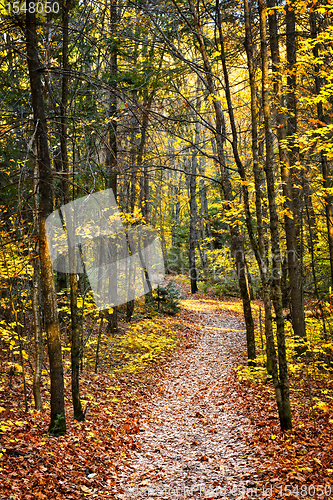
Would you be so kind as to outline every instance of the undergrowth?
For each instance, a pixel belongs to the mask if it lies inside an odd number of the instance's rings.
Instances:
[[[153,320],[143,320],[139,323],[129,326],[124,333],[118,337],[118,341],[115,345],[112,354],[116,370],[120,370],[130,373],[143,370],[149,363],[160,361],[165,358],[168,353],[175,349],[178,343],[179,339],[175,332],[174,326],[171,328],[164,320]]]
[[[292,410],[296,411],[297,407],[306,407],[312,419],[316,419],[316,411],[333,413],[333,343],[331,334],[325,338],[322,321],[318,318],[311,317],[306,319],[307,342],[297,341],[294,337],[290,321],[285,321],[285,328],[286,346]],[[271,376],[267,374],[266,365],[265,338],[260,329],[259,321],[255,327],[257,352],[256,366],[252,367],[245,365],[237,367],[237,374],[239,381],[253,383],[263,387],[273,394],[274,392]],[[304,349],[303,355],[296,355],[301,345]],[[264,317],[262,323],[262,331],[264,328]],[[273,323],[274,335],[276,329]]]

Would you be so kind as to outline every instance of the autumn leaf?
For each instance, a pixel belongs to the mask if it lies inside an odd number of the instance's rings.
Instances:
[[[82,491],[87,494],[92,494],[93,492],[93,490],[89,488],[84,485],[82,485],[81,488]]]

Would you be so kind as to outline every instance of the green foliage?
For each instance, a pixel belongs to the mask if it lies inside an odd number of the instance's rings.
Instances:
[[[214,284],[212,287],[213,293],[218,297],[228,296],[232,296],[236,297],[238,294],[238,285],[236,280],[231,278],[227,279],[223,282]]]
[[[169,281],[165,287],[159,287],[154,290],[154,298],[157,303],[160,304],[160,310],[167,314],[173,315],[178,313],[181,309],[180,304],[181,299],[183,298],[181,294],[180,290],[173,281]]]
[[[52,422],[52,419],[49,428],[49,432],[51,435],[58,436],[62,436],[66,434],[66,423],[64,414],[58,414],[54,420]]]
[[[207,293],[210,287],[211,286],[209,282],[204,281],[200,281],[199,280],[198,285],[199,290],[205,294]]]

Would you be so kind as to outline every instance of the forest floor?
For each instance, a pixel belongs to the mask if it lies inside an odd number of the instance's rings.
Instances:
[[[217,301],[192,298],[183,301],[183,307],[201,334],[201,339],[176,355],[165,367],[162,378],[157,384],[150,398],[141,404],[142,417],[140,425],[139,446],[126,461],[119,477],[124,493],[118,497],[123,499],[144,498],[187,498],[191,497],[212,498],[238,498],[246,488],[254,487],[253,479],[257,477],[254,456],[244,440],[245,433],[249,437],[251,432],[248,412],[242,406],[238,394],[230,383],[231,370],[243,361],[246,347],[244,325],[236,312],[239,303],[231,302],[227,305]]]
[[[235,298],[219,299],[199,293],[192,297],[183,285],[182,311],[176,316],[160,320],[167,321],[168,327],[179,335],[179,345],[163,362],[151,365],[141,372],[128,374],[103,371],[99,375],[85,370],[81,375],[81,395],[87,410],[85,422],[76,422],[73,418],[70,398],[70,373],[65,371],[67,434],[63,437],[51,437],[47,432],[49,413],[47,401],[49,397],[47,380],[43,386],[44,412],[24,411],[22,400],[22,382],[19,376],[14,377],[10,392],[7,380],[3,380],[0,389],[1,404],[5,410],[0,413],[0,423],[2,456],[0,460],[0,500],[68,499],[109,499],[132,500],[146,498],[151,500],[197,498],[213,499],[264,498],[333,498],[332,408],[329,404],[312,419],[306,394],[296,383],[291,387],[294,427],[292,432],[280,433],[272,383],[259,384],[254,380],[239,380],[238,367],[246,365],[246,338],[240,300]],[[32,399],[29,393],[29,403],[32,408]]]

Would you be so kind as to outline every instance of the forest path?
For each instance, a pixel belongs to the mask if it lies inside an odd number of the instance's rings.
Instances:
[[[123,493],[115,496],[122,499],[150,498],[155,499],[214,498],[244,498],[244,488],[252,487],[257,472],[252,465],[251,451],[243,438],[251,433],[248,417],[242,407],[238,393],[234,390],[229,376],[232,368],[243,362],[246,343],[244,325],[239,309],[239,301],[223,303],[216,300],[197,299],[192,297],[182,303],[188,321],[201,332],[201,339],[189,348],[179,351],[163,369],[163,376],[149,399],[143,402],[138,447],[120,468],[118,478]]]

